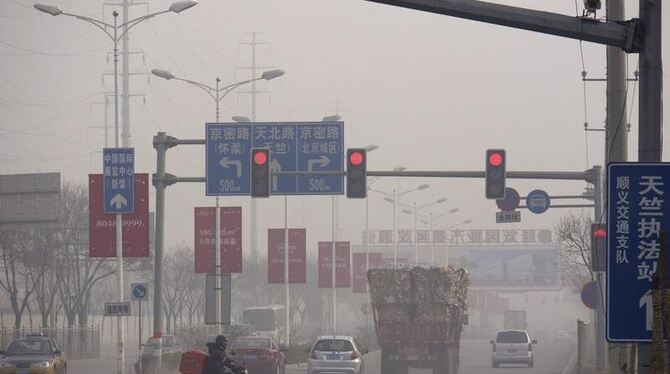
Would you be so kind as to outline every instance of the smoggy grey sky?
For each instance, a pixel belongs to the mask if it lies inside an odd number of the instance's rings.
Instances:
[[[202,0],[198,6],[180,14],[165,14],[131,30],[131,49],[145,52],[131,55],[131,72],[148,72],[155,67],[170,70],[180,77],[212,84],[218,75],[224,83],[248,78],[248,72],[235,67],[250,65],[250,48],[238,44],[249,39],[248,32],[258,31],[268,44],[258,48],[258,64],[287,71],[285,76],[258,86],[272,94],[259,97],[258,121],[307,121],[334,114],[337,106],[345,123],[346,147],[380,145],[369,157],[369,170],[381,170],[403,165],[412,170],[482,170],[485,148],[500,147],[508,150],[508,170],[542,170],[581,171],[603,161],[604,133],[584,133],[584,100],[579,42],[571,40],[354,0]],[[112,72],[111,41],[93,26],[69,17],[52,17],[32,9],[31,0],[0,0],[0,174],[62,171],[64,180],[85,183],[87,174],[101,172],[100,150],[104,144],[103,131],[88,127],[104,125],[104,106],[94,105],[113,89]],[[144,95],[131,98],[131,130],[138,161],[137,172],[155,172],[155,156],[150,139],[159,130],[179,138],[203,138],[205,122],[214,120],[214,102],[197,88],[175,81],[137,75],[131,78],[131,93]],[[408,195],[403,201],[423,203],[445,196],[450,201],[427,212],[438,214],[449,208],[461,208],[447,223],[473,219],[472,228],[550,228],[567,210],[555,209],[539,217],[523,211],[521,224],[495,225],[495,204],[484,199],[483,180],[385,180],[376,183],[374,188],[405,190],[424,182],[432,185],[428,190]],[[167,190],[167,245],[193,241],[193,207],[215,203],[204,196],[204,185],[174,185]],[[291,226],[308,227],[308,245],[330,238],[330,197],[289,198]],[[179,176],[204,176],[204,147],[178,147],[168,152],[168,171]],[[364,202],[337,198],[342,239],[359,243],[364,216]],[[259,203],[259,248],[264,248],[266,228],[283,226],[283,199],[276,197]],[[586,114],[590,127],[602,128],[605,117],[605,83],[587,83]],[[524,194],[535,188],[544,188],[551,194],[581,194],[585,183],[510,180],[509,184]],[[100,0],[61,0],[59,5],[70,12],[111,19],[111,6],[104,9]],[[605,77],[605,48],[584,42],[584,65],[591,78]],[[371,229],[391,227],[391,207],[377,194],[370,195]],[[496,2],[575,15],[573,0],[513,1]],[[249,95],[233,93],[222,102],[222,118],[250,114]],[[629,85],[629,107],[632,111],[628,157],[637,159],[637,97]],[[170,0],[148,0],[148,12],[167,9]],[[224,205],[242,205],[247,216],[248,198],[225,198]],[[627,18],[637,17],[637,1],[627,1]],[[399,225],[409,229],[413,223],[411,216],[400,214]],[[637,55],[628,56],[630,76],[637,66]],[[132,7],[132,16],[146,14],[147,6]],[[670,21],[670,10],[666,5],[662,18]],[[666,48],[670,35],[666,26],[664,33]],[[664,49],[664,59],[669,60],[670,47]],[[109,108],[109,123],[113,126],[113,110]]]

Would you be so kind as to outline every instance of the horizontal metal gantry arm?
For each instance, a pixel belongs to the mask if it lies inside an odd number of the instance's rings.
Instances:
[[[445,15],[532,31],[612,46],[619,47],[628,52],[639,52],[637,20],[621,22],[609,21],[602,22],[592,18],[568,16],[561,14],[472,0],[367,0],[367,1]]]

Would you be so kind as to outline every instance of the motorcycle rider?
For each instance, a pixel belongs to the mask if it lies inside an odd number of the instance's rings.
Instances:
[[[228,357],[226,353],[227,339],[224,335],[218,335],[214,343],[206,343],[209,351],[209,357],[205,369],[205,374],[227,374],[226,368],[227,369],[234,374],[245,374],[245,370]]]

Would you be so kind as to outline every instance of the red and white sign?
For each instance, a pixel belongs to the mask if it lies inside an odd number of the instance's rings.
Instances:
[[[242,207],[220,207],[220,214],[221,248],[221,270],[222,274],[238,273],[242,272]],[[195,273],[215,273],[215,234],[216,220],[214,207],[194,207],[195,237]]]
[[[103,179],[102,174],[89,174],[89,257],[110,258],[116,257],[115,214],[104,214]],[[124,257],[150,257],[149,232],[150,228],[149,211],[149,185],[148,174],[143,174],[135,174],[134,179],[135,200],[134,213],[122,215],[123,231],[123,241],[122,245]]]
[[[354,293],[367,293],[367,285],[366,274],[367,270],[366,261],[366,253],[354,253],[352,256],[352,263],[353,267],[352,272],[353,272],[352,276],[353,280],[352,284],[352,289]]]
[[[288,233],[289,249],[289,283],[302,284],[306,283],[306,229],[289,229]],[[284,272],[285,268],[284,259],[285,259],[284,244],[285,240],[284,235],[284,229],[268,229],[268,283],[272,284],[283,283],[285,282]]]
[[[335,284],[337,288],[346,288],[351,287],[351,259],[350,242],[335,242],[336,267],[335,276]],[[332,288],[332,242],[318,242],[319,283],[319,288]]]
[[[333,251],[332,246],[332,242],[318,242],[318,288],[332,288],[332,255]]]
[[[350,242],[336,242],[336,270],[335,279],[337,288],[346,288],[351,287],[351,259]]]

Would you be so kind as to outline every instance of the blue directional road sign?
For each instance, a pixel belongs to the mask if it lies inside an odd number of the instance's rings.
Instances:
[[[143,301],[148,300],[148,284],[146,283],[132,283],[131,286],[131,300],[134,301]]]
[[[103,148],[103,155],[104,213],[132,213],[134,209],[134,148]]]
[[[535,214],[541,214],[545,212],[549,209],[550,205],[550,197],[545,191],[537,189],[530,192],[527,196],[526,201],[526,205],[529,211]]]
[[[207,123],[206,128],[206,195],[211,196],[224,195],[235,196],[250,195],[250,154],[252,146],[251,126],[246,124],[224,123]]]
[[[344,138],[342,122],[297,122],[281,123],[258,123],[246,124],[230,123],[206,124],[206,195],[250,195],[250,148],[269,148],[271,157],[270,164],[270,173],[297,171],[303,172],[336,171],[342,172],[344,168]],[[277,195],[332,194],[344,194],[343,176],[316,175],[274,175],[271,179],[271,194]]]
[[[670,192],[670,164],[632,163],[613,163],[608,166],[607,219],[607,339],[613,342],[651,342],[653,312],[650,291],[654,274],[659,269],[660,231],[670,229],[670,202],[665,205],[665,192]]]

